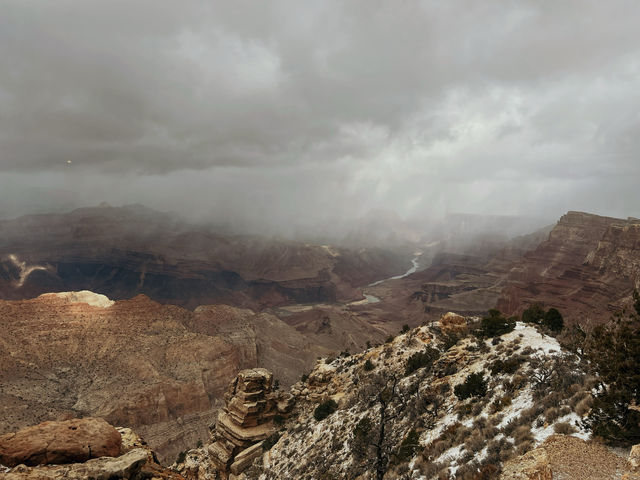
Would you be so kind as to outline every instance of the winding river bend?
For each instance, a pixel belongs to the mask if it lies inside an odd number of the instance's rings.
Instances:
[[[376,281],[368,285],[370,287],[375,286],[387,281],[397,279],[403,278],[417,271],[419,265],[418,260],[423,253],[418,253],[412,260],[412,266],[403,274]]]
[[[416,272],[419,267],[419,259],[423,252],[415,253],[415,256],[412,260],[412,265],[404,274],[398,275],[383,279],[379,280],[366,286],[371,287],[376,286],[390,280],[400,279],[412,274],[412,273]],[[362,305],[376,303],[380,302],[380,298],[370,294],[363,292],[364,299],[352,302],[347,305]]]
[[[386,281],[404,278],[405,277],[417,271],[420,265],[418,261],[423,252],[417,252],[412,260],[412,265],[405,273],[379,280],[366,286],[371,287],[379,285]],[[317,306],[321,306],[326,304],[297,304],[281,307],[278,310],[282,313],[286,314],[297,313],[309,310]],[[380,302],[380,298],[363,291],[363,299],[347,303],[342,305],[351,306],[371,304]]]

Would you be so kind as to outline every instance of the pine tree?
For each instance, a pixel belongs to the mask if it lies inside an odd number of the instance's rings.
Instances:
[[[637,312],[626,318],[618,314],[609,324],[597,326],[591,334],[587,349],[588,356],[599,375],[600,382],[594,396],[593,406],[585,422],[594,434],[601,437],[611,444],[622,445],[630,445],[640,442],[640,409],[638,405],[640,398],[640,297],[634,292],[634,308]]]

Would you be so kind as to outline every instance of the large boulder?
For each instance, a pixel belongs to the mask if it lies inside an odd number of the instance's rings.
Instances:
[[[458,314],[452,312],[448,312],[441,316],[439,321],[439,325],[442,330],[447,333],[464,333],[467,329],[467,323],[466,318]]]
[[[80,462],[99,457],[115,457],[120,455],[122,442],[120,433],[103,419],[89,417],[82,419],[74,419],[66,421],[50,421],[24,428],[16,432],[0,436],[0,464],[12,467],[20,464],[31,465],[62,464]]]
[[[147,461],[147,451],[143,449],[134,449],[117,458],[105,457],[90,460],[84,463],[77,463],[62,465],[53,465],[30,468],[23,465],[12,470],[3,477],[7,480],[57,480],[62,479],[71,480],[92,479],[97,480],[128,479],[136,477],[140,472],[142,467]]]

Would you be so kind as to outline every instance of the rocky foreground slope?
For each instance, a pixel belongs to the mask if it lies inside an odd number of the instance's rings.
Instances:
[[[222,234],[209,227],[187,224],[168,214],[160,213],[138,205],[118,208],[107,206],[79,209],[67,214],[32,215],[0,222],[0,298],[11,299],[33,298],[43,293],[59,291],[90,290],[117,299],[128,299],[142,293],[161,303],[171,303],[193,308],[199,305],[219,303],[256,308],[292,303],[333,301],[353,298],[356,287],[405,271],[410,264],[410,254],[403,251],[393,252],[379,248],[351,249],[256,237]]]
[[[584,480],[614,479],[626,472],[629,479],[635,479],[627,462],[604,447],[588,447],[589,432],[583,429],[581,418],[589,411],[592,382],[579,358],[562,350],[556,340],[537,331],[534,327],[518,324],[515,330],[494,340],[479,340],[466,334],[468,319],[448,314],[438,326],[423,326],[359,354],[320,361],[304,380],[294,385],[290,391],[295,406],[291,412],[279,414],[271,408],[256,421],[262,426],[260,436],[230,451],[229,462],[221,465],[217,446],[252,429],[236,423],[236,432],[230,434],[223,418],[210,444],[188,452],[183,462],[174,466],[188,479],[228,478],[237,480],[306,479],[499,479],[523,479],[580,478]],[[580,462],[576,458],[564,463],[558,460],[564,452],[574,455],[581,450],[599,452],[602,465],[581,478],[572,465]],[[226,409],[235,404],[240,411],[261,411],[249,397],[229,395]],[[469,377],[476,379],[475,387],[469,384]],[[546,450],[530,454],[537,446]],[[590,460],[584,458],[582,472]]]

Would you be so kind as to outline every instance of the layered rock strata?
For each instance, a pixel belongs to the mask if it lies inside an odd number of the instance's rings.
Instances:
[[[240,473],[262,454],[261,442],[274,433],[273,417],[277,414],[285,415],[292,410],[292,397],[288,394],[279,394],[272,392],[273,376],[267,369],[257,368],[241,371],[230,385],[225,395],[225,408],[219,413],[214,436],[215,441],[208,446],[208,452],[214,466],[224,475]]]
[[[523,259],[510,270],[496,307],[509,314],[519,313],[529,305],[536,302],[548,307],[558,308],[568,320],[584,323],[605,321],[614,312],[630,304],[632,290],[640,285],[640,224],[634,219],[626,220],[600,216],[579,212],[569,212],[561,218],[551,232],[548,239],[533,250],[524,255]]]
[[[143,296],[110,304],[103,296],[84,292],[81,302],[69,301],[72,295],[52,294],[26,301],[0,301],[0,331],[4,332],[0,345],[0,434],[47,420],[62,420],[76,417],[95,416],[104,418],[112,424],[133,427],[148,439],[163,460],[173,460],[178,453],[209,437],[207,425],[214,421],[226,386],[238,370],[254,366],[258,363],[255,331],[239,331],[234,338],[216,331],[215,325],[222,321],[243,323],[254,312],[227,307],[220,311],[215,307],[196,313],[175,306],[161,305]]]

